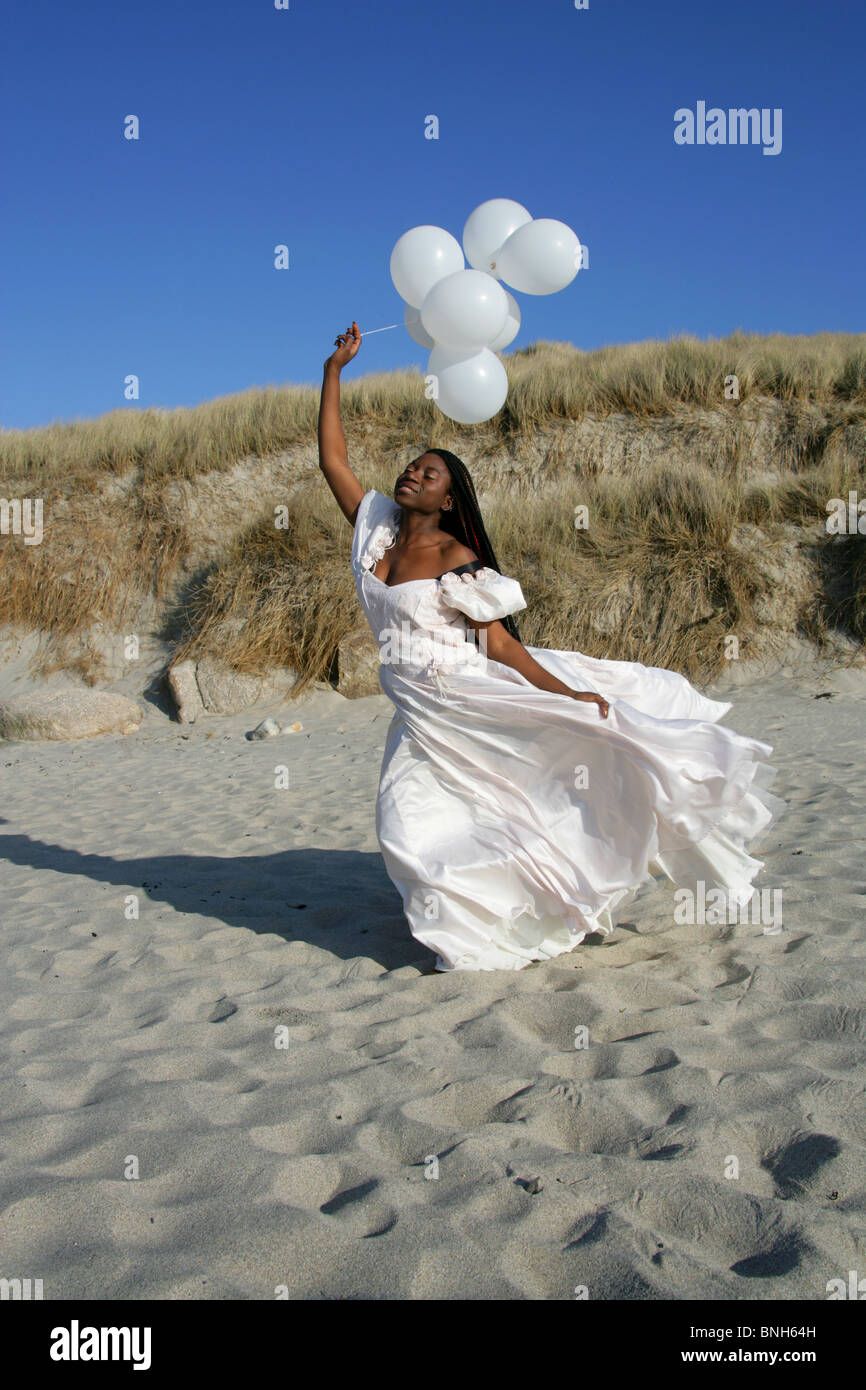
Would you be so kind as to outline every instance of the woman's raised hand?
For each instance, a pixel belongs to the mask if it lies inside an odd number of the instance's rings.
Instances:
[[[357,324],[354,320],[351,326],[334,340],[338,349],[325,361],[325,366],[332,365],[342,369],[357,353],[361,344],[361,335]]]

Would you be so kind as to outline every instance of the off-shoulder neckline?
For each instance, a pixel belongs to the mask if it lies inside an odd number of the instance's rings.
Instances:
[[[374,574],[372,568],[366,571],[369,576],[384,587],[391,589],[421,583],[434,583],[450,574],[460,574],[471,570],[476,567],[483,568],[483,563],[478,559],[445,572],[438,576],[423,579],[404,581],[393,584],[389,584]]]

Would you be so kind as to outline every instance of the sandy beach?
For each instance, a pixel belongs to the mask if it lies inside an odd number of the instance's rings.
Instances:
[[[783,890],[783,930],[768,936],[759,924],[676,924],[671,884],[646,883],[611,937],[592,936],[571,954],[516,972],[425,974],[431,958],[411,937],[377,849],[374,815],[379,762],[392,709],[383,695],[352,700],[320,688],[298,701],[182,726],[152,701],[138,733],[63,742],[4,742],[2,997],[2,1274],[43,1279],[45,1299],[751,1299],[827,1299],[826,1282],[866,1268],[866,1025],[863,927],[866,902],[866,673],[824,672],[807,658],[768,677],[706,688],[735,704],[724,723],[770,743],[787,812],[753,850],[766,864],[756,886]],[[257,743],[244,737],[266,713],[304,727]]]

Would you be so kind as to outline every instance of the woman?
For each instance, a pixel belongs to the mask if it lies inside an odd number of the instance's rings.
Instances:
[[[785,803],[764,789],[776,772],[763,759],[773,748],[715,724],[732,706],[703,697],[683,676],[665,669],[522,646],[513,615],[527,606],[518,581],[501,573],[485,530],[469,474],[461,460],[447,450],[426,450],[400,473],[392,499],[362,486],[349,465],[339,406],[339,372],[358,352],[362,336],[354,321],[325,364],[318,430],[320,468],[354,533],[351,561],[361,605],[380,647],[380,684],[396,708],[386,739],[377,806],[377,834],[388,873],[400,893],[412,935],[436,954],[435,969],[514,970],[573,949],[590,931],[612,932],[614,915],[655,872],[682,884],[724,889],[741,905],[755,894],[751,881],[764,864],[748,855],[744,845],[780,815]]]

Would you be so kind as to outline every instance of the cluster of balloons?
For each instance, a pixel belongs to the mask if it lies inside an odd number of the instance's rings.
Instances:
[[[435,402],[445,415],[460,424],[480,423],[497,414],[507,397],[507,373],[497,354],[517,335],[521,320],[519,305],[505,285],[525,294],[544,295],[561,290],[573,280],[581,267],[582,249],[576,234],[565,224],[553,219],[533,219],[527,209],[511,199],[486,200],[471,213],[463,229],[463,246],[445,229],[427,224],[411,228],[397,240],[390,257],[390,273],[396,289],[405,302],[404,324],[415,341],[430,351],[427,372],[436,382]],[[472,268],[466,269],[463,251]]]

